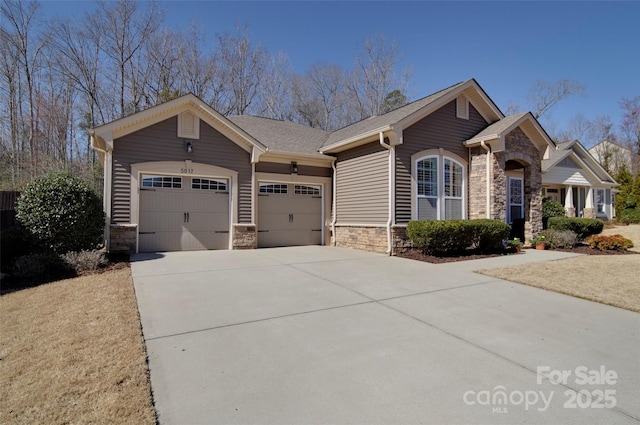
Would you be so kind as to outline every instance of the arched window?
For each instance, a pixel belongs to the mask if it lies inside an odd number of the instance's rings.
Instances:
[[[461,219],[466,218],[465,193],[466,183],[466,174],[465,167],[460,161],[443,153],[439,153],[420,157],[415,161],[416,183],[416,218],[421,220],[438,219]]]

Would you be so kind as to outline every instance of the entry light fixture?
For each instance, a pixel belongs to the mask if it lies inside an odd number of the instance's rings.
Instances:
[[[191,154],[193,151],[193,146],[191,141],[186,141],[185,145],[185,149],[187,153]]]
[[[291,170],[291,174],[297,174],[298,172],[298,167],[297,162],[293,161],[291,164],[290,168]]]

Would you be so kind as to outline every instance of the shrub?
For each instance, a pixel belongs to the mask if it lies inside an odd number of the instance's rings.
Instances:
[[[578,237],[576,233],[570,230],[566,230],[546,229],[540,234],[545,237],[545,239],[552,249],[557,248],[573,248],[578,242]]]
[[[3,230],[0,234],[0,264],[3,272],[9,272],[15,260],[19,257],[27,255],[35,250],[37,245],[31,233],[19,225]]]
[[[591,235],[598,234],[602,232],[605,223],[602,220],[585,218],[551,217],[548,222],[548,228],[563,231],[569,230],[575,232],[577,235],[579,240],[582,240]]]
[[[481,219],[479,220],[446,220],[442,221],[432,220],[410,221],[407,227],[407,234],[415,246],[428,254],[441,255],[454,255],[462,253],[468,248],[475,248],[482,252],[487,252],[503,248],[502,241],[508,238],[510,226],[503,222],[497,220]]]
[[[617,234],[609,236],[601,235],[596,235],[589,237],[586,241],[591,248],[601,250],[601,251],[608,250],[618,250],[625,251],[634,246],[632,241],[628,239],[623,237],[622,235]]]
[[[629,208],[623,210],[617,214],[617,221],[627,224],[632,223],[640,223],[640,208]]]
[[[41,277],[61,274],[70,272],[70,269],[66,262],[57,254],[51,252],[47,253],[41,253],[22,256],[16,259],[13,265],[13,272],[20,277],[25,278]]]
[[[36,180],[29,184],[18,199],[16,209],[18,219],[27,230],[45,247],[59,253],[94,249],[98,247],[102,239],[104,223],[104,216],[100,199],[82,180],[67,173],[54,173],[45,178]]]
[[[62,256],[63,260],[68,264],[68,266],[78,273],[88,271],[96,270],[107,265],[108,261],[104,253],[96,250],[91,251],[69,252]]]
[[[542,202],[543,218],[543,228],[547,228],[548,223],[548,219],[552,217],[565,217],[565,211],[564,206],[560,203],[548,197],[544,197]]]

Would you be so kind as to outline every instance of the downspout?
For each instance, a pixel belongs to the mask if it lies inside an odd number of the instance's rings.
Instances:
[[[103,235],[106,250],[109,252],[110,248],[110,234],[111,212],[111,198],[110,194],[111,186],[111,151],[109,150],[100,148],[96,143],[92,143],[92,148],[104,154],[103,175],[103,210],[105,213],[105,219]],[[96,136],[91,135],[92,138]]]
[[[333,174],[332,185],[332,220],[330,225],[332,234],[333,242],[333,246],[336,246],[336,231],[335,233],[337,219],[337,215],[336,202],[337,194],[336,190],[337,186],[337,172],[335,163],[335,159],[332,163],[332,170]]]
[[[393,176],[392,172],[393,170],[394,150],[392,146],[384,142],[384,133],[380,131],[379,136],[379,142],[381,146],[389,151],[388,159],[389,163],[388,170],[388,219],[386,224],[387,236],[387,250],[385,254],[392,255],[392,249],[391,230],[393,215],[392,199],[393,193]]]
[[[491,147],[486,145],[485,141],[481,141],[480,144],[485,150],[487,152],[486,157],[486,214],[486,218],[491,219],[491,196],[490,192],[491,186]]]

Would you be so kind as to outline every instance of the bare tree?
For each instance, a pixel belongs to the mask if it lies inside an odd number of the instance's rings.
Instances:
[[[585,86],[565,78],[552,83],[540,80],[537,80],[529,91],[527,99],[531,105],[533,115],[538,119],[544,115],[561,101],[571,96],[584,94],[585,90]]]
[[[115,71],[115,81],[118,92],[118,117],[125,117],[129,104],[134,103],[134,109],[141,96],[140,91],[141,85],[131,67],[135,65],[134,60],[146,42],[158,28],[165,13],[151,1],[146,11],[139,11],[137,2],[133,0],[120,0],[116,3],[99,0],[96,13],[92,16],[91,23],[95,28],[101,28],[103,32],[103,40],[100,46],[102,50],[113,62]],[[127,94],[127,83],[131,83]]]
[[[35,98],[36,94],[36,81],[41,53],[45,45],[46,37],[36,37],[35,28],[38,23],[36,18],[40,3],[34,2],[16,2],[5,0],[1,6],[2,15],[7,23],[6,27],[2,25],[2,38],[14,49],[12,57],[18,60],[18,67],[26,85],[26,104],[28,124],[27,142],[31,160],[31,168],[32,174],[38,167],[37,133],[37,122]],[[23,101],[21,95],[21,80],[18,78],[18,110],[20,117],[24,117],[23,112]]]
[[[405,83],[407,76],[399,77],[396,70],[399,57],[397,43],[388,44],[384,35],[379,34],[375,36],[365,39],[361,48],[356,55],[356,65],[348,85],[353,108],[357,119],[364,119],[373,115],[380,115],[383,111],[386,96],[394,90],[404,93]]]
[[[314,64],[304,76],[297,79],[294,93],[296,110],[309,125],[326,130],[331,130],[344,125],[341,113],[346,100],[346,78],[343,70],[338,66],[326,64]]]
[[[147,77],[144,83],[146,87],[145,92],[146,103],[150,105],[165,102],[180,95],[179,83],[178,80],[181,51],[183,44],[182,35],[168,30],[162,30],[157,32],[150,38],[144,50],[145,56],[144,63],[147,69],[146,73]]]
[[[218,34],[219,56],[219,63],[222,69],[224,81],[228,89],[226,95],[227,107],[221,111],[223,114],[242,115],[251,111],[253,104],[257,99],[262,82],[267,61],[267,50],[261,46],[254,47],[250,40],[247,26],[237,25],[235,34]]]
[[[257,110],[259,116],[281,120],[293,120],[293,89],[292,85],[293,75],[289,62],[288,56],[284,53],[280,51],[277,55],[270,57],[266,65],[264,76],[259,93],[260,105]]]
[[[632,146],[636,154],[640,155],[640,96],[636,96],[633,98],[629,98],[623,97],[619,103],[620,106],[623,112],[621,126],[621,130],[623,135]]]

